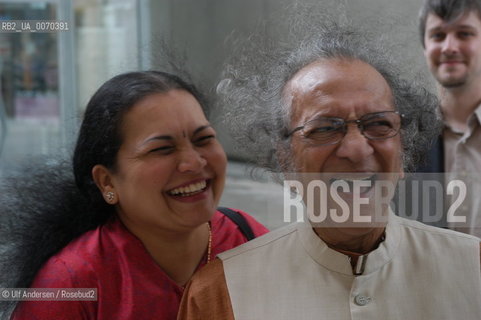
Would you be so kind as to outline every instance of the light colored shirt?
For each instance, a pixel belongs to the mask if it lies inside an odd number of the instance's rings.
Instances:
[[[446,202],[447,208],[456,209],[454,216],[467,217],[466,223],[448,223],[448,226],[452,229],[481,237],[481,105],[479,105],[475,111],[468,119],[468,128],[466,132],[457,132],[447,125],[443,133],[444,149],[444,164],[447,175],[448,181],[458,179],[465,182],[467,188],[466,196],[463,202],[458,205],[455,200],[461,199],[463,195],[455,194],[451,197],[447,197]]]

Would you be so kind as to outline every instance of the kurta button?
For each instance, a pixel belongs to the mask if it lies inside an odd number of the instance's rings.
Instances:
[[[362,295],[363,294],[359,294],[357,295],[356,295],[354,300],[356,304],[360,306],[364,306],[368,304],[372,299],[370,297]]]

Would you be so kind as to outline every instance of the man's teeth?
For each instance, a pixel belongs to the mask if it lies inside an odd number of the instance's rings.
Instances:
[[[206,186],[206,180],[203,180],[203,181],[185,186],[186,187],[181,187],[174,189],[168,192],[172,195],[178,195],[183,196],[198,192],[203,190]]]
[[[370,190],[373,186],[375,182],[376,176],[377,175],[369,175],[371,176],[367,176],[361,177],[362,176],[350,177],[335,177],[330,180],[331,184],[335,182],[336,181],[345,181],[348,185],[348,193],[352,193],[354,190],[354,184],[358,181],[369,181],[371,182],[369,186],[364,186],[359,189],[360,193],[364,193]]]
[[[366,177],[345,177],[333,178],[332,181],[341,180],[345,181],[349,183],[352,183],[356,181],[366,181],[371,180],[375,177],[373,176],[368,176]]]

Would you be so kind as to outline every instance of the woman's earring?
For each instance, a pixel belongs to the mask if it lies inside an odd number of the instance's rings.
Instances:
[[[112,203],[115,199],[115,193],[111,191],[110,191],[106,193],[105,196],[108,203]]]

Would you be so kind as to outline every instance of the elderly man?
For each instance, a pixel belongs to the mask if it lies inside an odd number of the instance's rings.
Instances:
[[[179,319],[290,319],[467,319],[481,319],[480,239],[472,236],[429,226],[395,216],[386,205],[379,216],[387,219],[377,219],[374,208],[371,212],[372,224],[363,219],[358,223],[351,217],[342,223],[334,216],[319,222],[299,222],[277,230],[231,251],[221,254],[218,259],[195,275],[184,296]],[[326,183],[353,186],[357,181],[370,182],[357,191],[344,189],[336,195],[351,207],[357,195],[374,202],[379,198],[371,184],[378,185],[383,178],[394,184],[403,176],[405,170],[414,167],[427,143],[437,133],[429,128],[436,125],[436,99],[422,89],[398,78],[398,73],[379,51],[372,48],[366,39],[349,30],[331,26],[314,32],[287,54],[279,50],[271,51],[265,56],[257,49],[257,65],[247,58],[238,61],[244,68],[231,68],[233,77],[221,84],[220,91],[228,96],[230,106],[249,109],[239,113],[251,118],[240,121],[257,140],[249,145],[256,151],[265,155],[264,164],[269,164],[271,169],[282,170],[285,176],[295,173],[316,177],[327,175]],[[336,209],[334,193],[327,198],[329,209]],[[300,179],[306,190],[309,179]],[[270,142],[271,150],[261,143]],[[421,114],[425,123],[420,124]]]
[[[469,191],[473,196],[468,197],[457,211],[458,215],[467,217],[466,223],[455,225],[449,225],[451,228],[481,237],[481,197],[479,197],[481,180],[480,170],[481,166],[481,0],[425,0],[420,13],[419,26],[420,34],[426,60],[431,72],[436,80],[441,101],[441,108],[445,124],[442,136],[430,153],[429,163],[418,171],[425,172],[440,172],[455,173],[456,177],[472,184]]]

